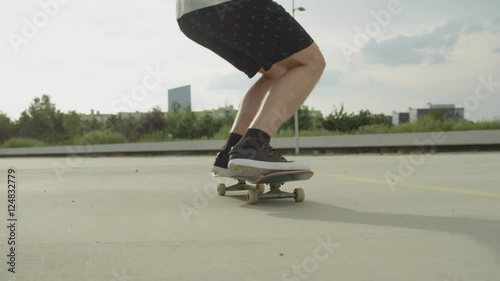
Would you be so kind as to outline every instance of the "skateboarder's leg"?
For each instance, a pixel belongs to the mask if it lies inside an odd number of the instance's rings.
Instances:
[[[185,15],[178,21],[181,31],[189,38],[200,45],[212,51],[219,56],[250,77],[254,76],[261,68],[255,60],[242,51],[224,42],[223,39],[211,30],[206,30],[208,25],[215,26],[219,23],[219,19],[212,16],[207,16],[211,9],[204,9],[201,13],[194,12]],[[231,176],[227,166],[229,159],[229,150],[240,141],[241,137],[247,130],[271,85],[268,79],[261,79],[249,91],[243,102],[242,107],[234,124],[233,129],[225,143],[216,157],[212,172],[215,174],[223,176]],[[212,11],[213,16],[217,14]]]
[[[259,80],[250,88],[240,105],[239,110],[235,119],[231,132],[236,134],[243,135],[247,132],[251,124],[255,119],[260,109],[265,98],[272,86],[280,76],[281,77],[286,71],[284,68],[277,66],[266,72],[260,69],[263,74]]]
[[[287,162],[284,158],[275,151],[270,148],[270,138],[303,102],[318,80],[325,65],[319,52],[308,52],[316,47],[313,40],[294,18],[282,7],[272,0],[267,1],[242,1],[222,18],[216,11],[225,10],[218,6],[202,9],[183,16],[179,21],[182,30],[190,38],[215,52],[251,78],[262,68],[266,76],[251,92],[256,92],[255,98],[248,94],[242,110],[233,128],[235,132],[243,133],[245,127],[250,123],[253,128],[248,130],[239,142],[235,153],[231,157],[245,160],[246,158],[255,162]],[[273,69],[280,67],[287,72],[272,81],[266,81]],[[233,132],[225,146],[227,151],[241,135]],[[279,169],[296,168],[303,168],[303,165],[280,165]],[[221,163],[226,163],[228,159],[226,153],[218,154]],[[265,96],[270,84],[272,98],[268,101]],[[298,78],[293,83],[299,88],[286,87],[286,83]],[[255,122],[249,121],[256,112],[259,117],[253,118]],[[312,60],[305,59],[312,54]],[[266,116],[273,119],[265,120]],[[306,82],[300,84],[301,79]],[[284,108],[279,105],[284,104]],[[276,116],[281,109],[281,113]]]
[[[319,80],[325,68],[325,61],[316,43],[307,48],[276,64],[283,69],[287,69],[283,75],[273,82],[271,89],[259,113],[255,118],[250,128],[262,130],[270,136],[273,136],[277,131],[301,106],[312,91]]]
[[[249,90],[241,103],[230,134],[224,145],[217,155],[212,171],[215,174],[223,176],[232,176],[228,169],[229,155],[230,149],[238,143],[246,132],[258,113],[264,100],[268,93],[272,85],[279,77],[285,73],[284,69],[278,66],[272,68],[272,70],[265,72],[261,68],[262,76]]]
[[[290,162],[270,147],[270,139],[277,131],[299,108],[312,91],[319,80],[325,68],[325,61],[317,45],[313,43],[311,46],[274,65],[287,70],[280,77],[274,80],[269,93],[263,103],[261,109],[256,116],[249,129],[242,139],[230,152],[230,161],[228,166],[231,173],[243,175],[254,175],[265,174],[271,171],[282,170],[310,170],[309,166],[302,163]]]

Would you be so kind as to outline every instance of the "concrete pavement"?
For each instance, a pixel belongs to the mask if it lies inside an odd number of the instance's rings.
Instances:
[[[392,155],[329,156],[289,158],[308,162],[316,173],[312,180],[286,184],[284,190],[291,191],[297,186],[305,189],[306,201],[298,204],[291,199],[259,201],[258,205],[246,205],[244,192],[228,193],[225,198],[216,195],[216,182],[209,174],[213,157],[53,158],[0,158],[1,178],[0,203],[1,247],[0,280],[72,280],[76,281],[187,280],[289,280],[397,281],[406,280],[446,281],[500,281],[500,153],[482,153],[478,154],[445,154],[420,156]],[[7,216],[7,167],[16,168],[16,274],[8,273]]]

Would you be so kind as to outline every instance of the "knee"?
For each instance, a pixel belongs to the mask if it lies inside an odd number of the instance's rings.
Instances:
[[[326,67],[326,61],[323,55],[319,49],[315,52],[314,52],[310,59],[310,65],[318,72],[322,74]]]
[[[322,74],[326,67],[326,62],[324,57],[319,47],[315,42],[311,46],[299,53],[298,54],[297,60],[303,65],[307,66],[313,73]]]
[[[277,65],[273,65],[271,69],[269,71],[265,71],[261,70],[261,72],[265,78],[271,79],[275,80],[279,78],[286,73],[287,70]]]

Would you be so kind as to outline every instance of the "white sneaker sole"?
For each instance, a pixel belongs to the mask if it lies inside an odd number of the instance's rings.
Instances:
[[[214,166],[213,165],[212,171],[212,175],[215,177],[232,177],[234,174],[229,171],[229,169],[225,169],[220,167]]]
[[[292,162],[271,162],[259,161],[247,159],[233,159],[228,163],[229,172],[235,175],[256,176],[266,174],[270,172],[277,171],[303,170],[310,170],[310,166],[304,163]]]

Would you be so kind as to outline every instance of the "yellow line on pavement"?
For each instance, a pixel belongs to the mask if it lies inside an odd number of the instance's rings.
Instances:
[[[485,197],[496,198],[500,198],[500,193],[496,192],[491,192],[476,190],[461,188],[457,188],[441,186],[430,185],[424,184],[418,184],[397,182],[393,187],[408,187],[433,190],[446,192],[464,194]],[[386,185],[390,187],[391,185],[384,180],[368,178],[349,176],[339,174],[321,173],[314,173],[317,175],[328,176],[332,176],[339,179],[376,184],[381,185]]]

